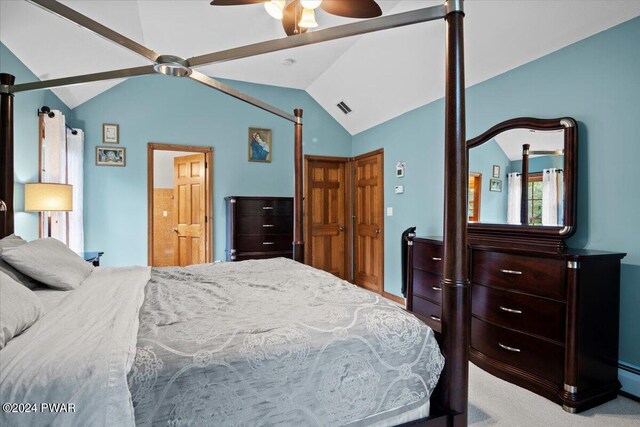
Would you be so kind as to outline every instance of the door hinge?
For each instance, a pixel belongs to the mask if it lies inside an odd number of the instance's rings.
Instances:
[[[208,223],[208,216],[205,216],[205,223]]]

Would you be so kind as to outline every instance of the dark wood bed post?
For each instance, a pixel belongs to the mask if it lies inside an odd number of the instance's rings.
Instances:
[[[4,237],[14,232],[14,153],[14,134],[13,130],[14,122],[14,104],[13,100],[14,96],[9,90],[11,85],[15,84],[15,76],[8,74],[0,73],[0,136],[1,140],[0,155],[0,169],[1,173],[0,194],[0,200],[5,202],[7,210],[4,212],[0,212],[0,238]]]
[[[522,159],[521,182],[521,200],[520,225],[528,225],[528,193],[529,171],[529,156],[530,144],[523,144],[522,149]]]
[[[467,218],[468,180],[468,167],[465,128],[465,93],[463,27],[464,14],[461,0],[449,0],[445,3],[446,9],[446,73],[445,96],[445,181],[444,238],[444,266],[442,284],[443,293],[442,308],[442,348],[445,358],[445,364],[440,383],[442,387],[442,401],[445,408],[456,414],[451,422],[454,427],[467,426],[469,345],[470,341],[470,286],[468,268]]]
[[[293,247],[293,260],[303,263],[304,259],[303,220],[303,159],[302,136],[302,123],[303,109],[295,109],[294,113],[296,120],[294,127],[294,203],[293,232],[294,236]]]

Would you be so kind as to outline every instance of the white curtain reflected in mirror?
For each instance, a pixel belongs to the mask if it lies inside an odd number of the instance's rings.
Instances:
[[[551,226],[562,225],[563,193],[563,172],[561,169],[551,168],[549,169],[544,169],[542,175],[542,204],[541,221],[543,226]]]
[[[522,190],[521,177],[520,173],[513,172],[508,174],[508,203],[507,224],[520,225],[521,201],[521,192]]]

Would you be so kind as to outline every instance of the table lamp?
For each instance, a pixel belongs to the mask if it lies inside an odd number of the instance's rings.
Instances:
[[[48,237],[51,237],[51,211],[65,211],[67,212],[72,210],[72,185],[52,183],[27,183],[25,186],[25,212],[46,212],[48,220]]]

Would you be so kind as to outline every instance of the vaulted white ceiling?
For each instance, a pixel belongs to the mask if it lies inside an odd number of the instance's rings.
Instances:
[[[444,22],[422,24],[198,68],[202,72],[212,76],[301,89],[305,90],[351,133],[355,134],[442,97],[444,80]],[[465,4],[466,16],[465,23],[467,87],[483,81],[625,21],[640,15],[640,1],[636,0],[533,0],[467,0]],[[62,1],[67,5],[159,53],[188,57],[285,36],[279,23],[269,16],[261,5],[229,7],[211,7],[208,0],[139,0],[115,1],[94,0],[90,1]],[[0,0],[0,40],[42,80],[150,64],[145,59],[29,3],[18,0]],[[119,83],[115,80],[54,89],[56,93],[71,109]],[[435,5],[442,1],[420,0],[388,1],[378,1],[385,15]],[[354,21],[317,11],[317,19],[321,29]],[[344,100],[354,111],[346,116],[335,105]],[[294,65],[285,65],[286,59],[294,59]]]

